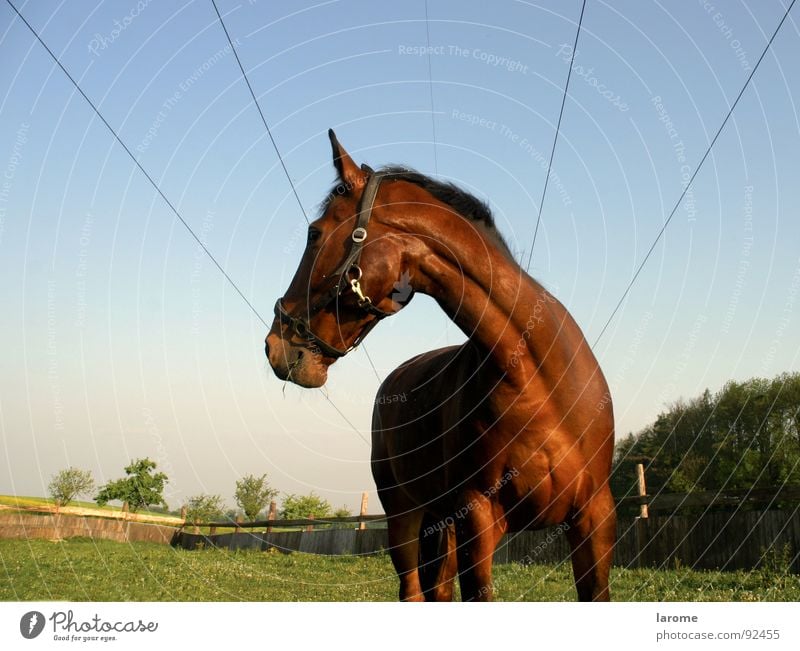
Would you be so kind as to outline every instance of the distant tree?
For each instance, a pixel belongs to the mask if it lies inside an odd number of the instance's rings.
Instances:
[[[250,521],[256,520],[260,511],[265,508],[278,493],[278,491],[270,487],[267,480],[267,475],[265,474],[260,477],[252,475],[246,475],[236,482],[235,500],[237,505],[244,511],[246,519]]]
[[[189,522],[206,522],[222,518],[224,510],[223,498],[219,495],[200,494],[195,496],[190,497],[186,505],[186,520]]]
[[[694,399],[676,401],[660,414],[651,425],[617,442],[611,481],[612,490],[617,497],[636,493],[635,464],[641,463],[645,465],[648,493],[728,489],[747,489],[800,483],[800,373],[786,373],[770,379],[754,378],[742,382],[730,381],[714,394],[707,390]]]
[[[63,506],[74,500],[77,497],[92,492],[94,488],[94,481],[90,471],[81,470],[73,467],[69,467],[60,471],[53,476],[48,487],[49,494],[53,499],[57,506]]]
[[[352,514],[349,508],[344,505],[333,511],[333,517],[348,517],[352,515]]]
[[[324,518],[332,516],[332,509],[329,502],[312,492],[308,495],[301,495],[289,494],[284,497],[280,514],[281,519],[295,519],[308,518],[313,515],[316,518]]]
[[[168,508],[163,496],[163,491],[168,479],[166,473],[154,473],[157,463],[147,458],[135,460],[124,469],[127,476],[110,482],[101,487],[95,499],[99,506],[103,506],[113,500],[119,500],[128,503],[129,510],[133,512],[151,505],[159,505]]]
[[[241,513],[239,509],[229,508],[224,511],[224,519],[231,521],[236,521],[237,517],[239,517],[240,513]]]

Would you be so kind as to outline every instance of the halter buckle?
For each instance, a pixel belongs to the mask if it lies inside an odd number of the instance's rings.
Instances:
[[[367,237],[367,232],[365,228],[360,226],[355,228],[351,236],[352,241],[359,244],[364,242]]]

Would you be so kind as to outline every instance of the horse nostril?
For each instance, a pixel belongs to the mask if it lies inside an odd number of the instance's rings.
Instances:
[[[303,355],[303,351],[301,348],[297,353],[297,358],[296,358],[298,362],[302,359]]]

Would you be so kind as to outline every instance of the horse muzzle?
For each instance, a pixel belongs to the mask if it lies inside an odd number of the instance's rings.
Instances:
[[[291,382],[305,388],[315,388],[323,386],[327,379],[327,366],[322,360],[322,356],[308,347],[285,340],[278,334],[270,332],[265,341],[265,353],[274,373],[279,379]]]

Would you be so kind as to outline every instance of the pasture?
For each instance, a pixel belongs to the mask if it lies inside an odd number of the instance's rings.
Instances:
[[[72,539],[58,542],[42,540],[1,540],[0,548],[0,600],[153,601],[396,601],[398,581],[388,555],[327,557],[296,553],[217,550],[186,551],[165,545]],[[800,601],[800,576],[788,573],[779,558],[759,570],[730,572],[698,571],[682,568],[666,570],[611,568],[612,598],[617,601]],[[495,596],[498,601],[575,601],[570,565],[527,565],[511,563],[494,567]]]

